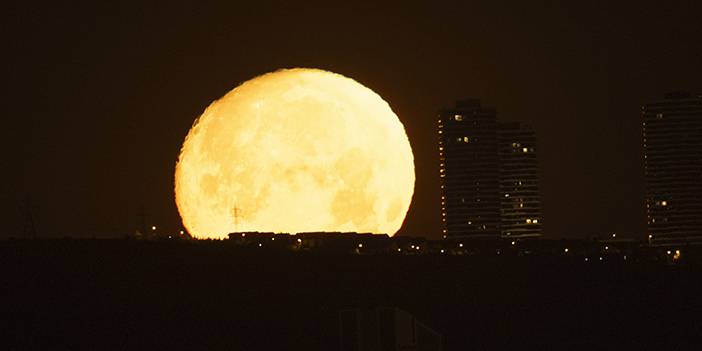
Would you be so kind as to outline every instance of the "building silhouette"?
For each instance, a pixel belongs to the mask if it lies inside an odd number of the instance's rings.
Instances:
[[[651,243],[663,245],[694,241],[702,242],[702,166],[702,95],[695,95],[685,92],[665,94],[663,99],[647,103],[642,107],[643,123],[643,139],[646,191],[646,208],[648,237]]]
[[[477,236],[486,236],[495,237],[500,235],[499,168],[496,111],[492,108],[483,107],[477,99],[457,101],[455,107],[441,110],[439,114],[438,124],[441,196],[441,205],[442,227],[444,237]]]
[[[483,107],[477,99],[457,101],[455,107],[440,110],[438,123],[442,228],[444,237],[524,237],[541,235],[541,205],[538,183],[538,165],[535,150],[536,138],[533,129],[524,124],[511,122],[497,122],[495,109]]]
[[[503,237],[523,237],[540,236],[542,232],[541,228],[542,218],[540,194],[539,189],[538,166],[536,150],[536,138],[534,130],[526,124],[515,122],[499,122],[498,127],[498,137],[500,168],[500,179],[499,183],[501,204],[501,233]]]
[[[340,347],[341,351],[401,351],[405,350],[428,351],[440,351],[442,347],[442,336],[416,319],[409,313],[397,308],[376,308],[374,309],[362,309],[344,310],[339,313]]]

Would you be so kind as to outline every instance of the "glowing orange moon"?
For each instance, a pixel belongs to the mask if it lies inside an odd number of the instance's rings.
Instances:
[[[191,234],[200,238],[224,238],[229,233],[237,231],[256,231],[293,233],[319,231],[365,232],[395,234],[402,225],[413,195],[415,179],[413,155],[404,127],[389,105],[377,94],[352,79],[323,70],[298,68],[281,70],[256,77],[242,84],[211,104],[195,122],[184,141],[175,172],[175,200],[184,225]]]

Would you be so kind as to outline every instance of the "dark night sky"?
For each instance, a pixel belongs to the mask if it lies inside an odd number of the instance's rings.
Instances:
[[[179,148],[194,119],[212,101],[240,83],[259,74],[286,67],[317,67],[350,76],[384,96],[404,123],[415,155],[417,181],[413,203],[401,233],[437,237],[439,221],[435,123],[436,110],[460,98],[475,97],[498,109],[498,119],[530,122],[538,133],[545,231],[551,237],[584,237],[616,231],[624,236],[642,236],[644,227],[640,105],[671,90],[702,91],[702,4],[698,1],[639,1],[624,5],[583,1],[578,5],[536,1],[505,5],[492,1],[436,5],[365,5],[303,2],[299,5],[262,3],[213,5],[172,1],[157,5],[93,2],[73,4],[16,1],[4,6],[2,24],[4,82],[2,182],[0,201],[4,237],[19,235],[25,218],[19,207],[29,199],[35,212],[40,236],[107,236],[134,231],[141,205],[150,216],[149,221],[172,231],[181,223],[173,199],[173,172]]]

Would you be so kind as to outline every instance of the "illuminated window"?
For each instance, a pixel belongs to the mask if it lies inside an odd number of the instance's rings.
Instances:
[[[657,119],[661,119],[663,118],[663,114],[661,113],[657,113],[656,116]]]
[[[526,223],[531,224],[532,222],[532,220],[530,219],[526,219]]]
[[[522,148],[523,153],[527,153],[529,150],[529,149],[525,147],[526,148]]]
[[[661,206],[667,206],[667,201],[663,200],[665,201],[661,201]]]
[[[459,121],[463,121],[463,116],[459,114],[455,114],[457,115],[454,115],[454,120]]]
[[[463,142],[466,143],[468,143],[470,141],[469,138],[470,137],[464,136],[463,138]]]
[[[463,247],[463,243],[459,243],[459,247]]]
[[[534,224],[538,224],[538,219],[533,219],[532,222]]]
[[[363,246],[362,242],[361,244],[360,242],[358,245],[358,248],[362,248]]]
[[[566,247],[564,250],[565,253],[568,253],[569,251],[568,247],[567,249]]]

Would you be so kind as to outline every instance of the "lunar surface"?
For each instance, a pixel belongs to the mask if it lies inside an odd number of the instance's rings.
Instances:
[[[409,208],[414,189],[415,177],[413,155],[403,125],[387,103],[377,94],[352,79],[327,71],[300,68],[282,70],[262,75],[245,82],[211,104],[195,122],[182,147],[175,173],[175,200],[185,228],[194,236],[200,238],[225,238],[228,233],[250,231],[293,233],[316,231],[364,232],[394,234],[400,229]]]

